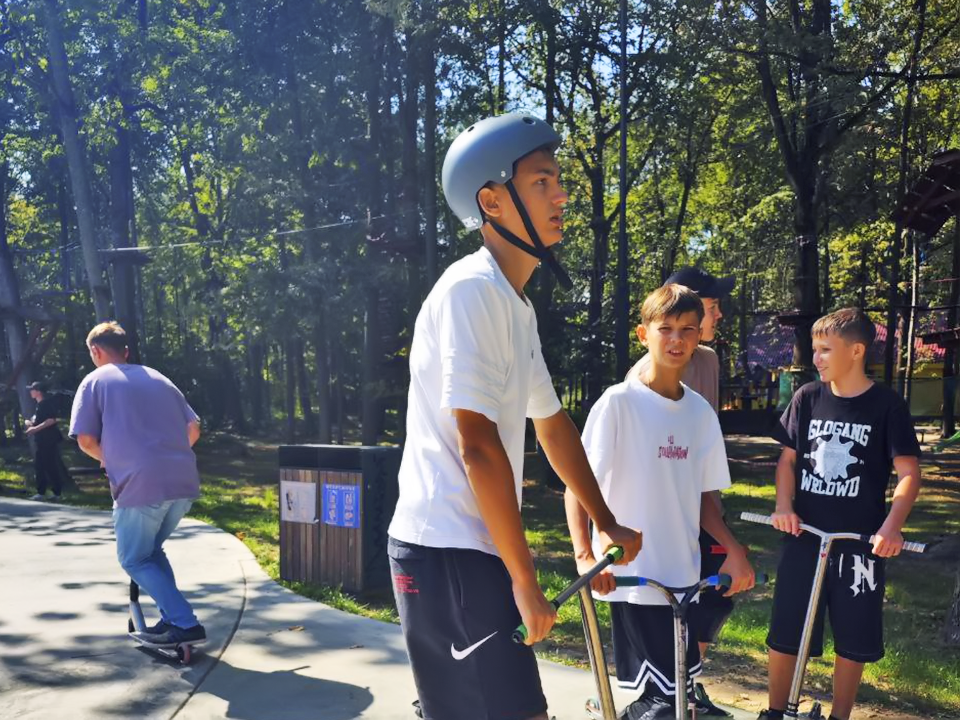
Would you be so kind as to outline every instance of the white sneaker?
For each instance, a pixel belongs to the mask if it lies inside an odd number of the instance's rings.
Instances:
[[[46,500],[45,495],[37,494],[36,494],[31,497],[28,499],[35,501],[42,501]]]

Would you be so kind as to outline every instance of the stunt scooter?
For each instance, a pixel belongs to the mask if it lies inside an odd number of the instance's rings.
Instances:
[[[202,644],[206,641],[198,641],[184,642],[167,645],[158,645],[146,642],[133,634],[143,632],[147,627],[139,600],[140,587],[131,579],[129,587],[129,604],[128,635],[141,647],[166,659],[179,661],[182,665],[188,665],[192,660],[194,653],[194,647]]]
[[[802,522],[799,529],[820,538],[819,555],[808,604],[789,696],[784,717],[798,719],[799,698],[803,682],[817,610],[827,568],[832,543],[837,540],[856,540],[871,544],[873,539],[870,535],[855,533],[828,533]],[[773,525],[772,516],[753,513],[743,512],[740,517],[744,520],[760,524]],[[814,702],[810,712],[804,716],[809,720],[822,720],[822,705],[818,702]],[[924,552],[926,545],[915,542],[904,542],[903,550],[916,553]]]
[[[675,657],[675,681],[678,694],[680,688],[687,688],[689,681],[686,654],[688,639],[687,617],[690,606],[699,593],[708,587],[729,588],[732,579],[725,573],[702,579],[698,583],[685,587],[670,587],[650,578],[629,576],[616,576],[617,587],[634,586],[647,586],[658,589],[667,600],[672,610],[674,625]],[[590,662],[598,692],[598,700],[588,700],[586,706],[587,716],[593,720],[617,720],[617,713],[614,702],[605,654],[601,638],[595,604],[590,587],[585,585],[580,591],[581,613]],[[696,720],[696,707],[691,698],[690,702],[675,702],[675,720]],[[755,584],[767,583],[767,575],[757,573]]]
[[[602,560],[598,561],[594,566],[567,586],[550,602],[555,609],[559,609],[561,605],[584,588],[589,591],[589,584],[592,579],[603,570],[620,559],[623,555],[623,548],[619,546],[612,546],[606,550]],[[528,636],[528,630],[523,623],[510,631],[513,642],[520,644],[524,643]],[[417,717],[423,717],[419,700],[413,701],[414,712]]]

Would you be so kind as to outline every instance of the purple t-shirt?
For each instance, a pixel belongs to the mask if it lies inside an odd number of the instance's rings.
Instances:
[[[74,398],[69,433],[72,438],[82,433],[99,438],[112,495],[117,507],[136,507],[180,499],[193,499],[199,497],[199,476],[195,456],[190,446],[187,430],[189,423],[200,420],[177,387],[162,374],[146,366],[127,364],[107,364],[87,375],[81,383]]]

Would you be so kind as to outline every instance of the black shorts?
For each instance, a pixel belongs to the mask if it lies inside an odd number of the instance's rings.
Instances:
[[[723,593],[710,586],[700,593],[699,606],[691,619],[691,636],[701,643],[713,643],[726,621],[734,610],[734,601],[732,597],[724,597]],[[701,555],[701,580],[717,574],[727,557],[726,550],[708,533],[702,530],[699,539]]]
[[[623,602],[610,602],[612,634],[618,685],[624,689],[635,690],[668,698],[676,695],[675,643],[673,615],[670,606],[640,605]],[[687,639],[688,693],[692,688],[693,678],[701,672],[699,646],[691,637]],[[698,607],[693,603],[688,612],[695,615]]]
[[[836,655],[856,662],[874,662],[884,657],[882,610],[885,585],[885,561],[873,555],[866,543],[855,541],[837,541],[832,546],[810,644],[810,656],[822,656],[823,645],[824,608],[829,616]],[[797,655],[819,553],[818,538],[804,535],[797,538],[788,535],[784,540],[778,566],[771,622],[766,644],[775,651],[791,655]]]
[[[547,705],[533,648],[512,642],[511,633],[522,622],[513,597],[511,580],[502,561],[497,557],[477,550],[433,548],[404,543],[391,537],[387,543],[397,607],[424,718],[428,720],[524,720],[545,713]]]

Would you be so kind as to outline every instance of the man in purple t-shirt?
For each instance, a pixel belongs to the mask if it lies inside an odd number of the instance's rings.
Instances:
[[[131,578],[156,601],[162,620],[140,635],[143,641],[159,645],[203,640],[206,634],[188,601],[177,588],[173,572],[162,546],[199,495],[199,475],[192,447],[200,435],[199,418],[172,381],[149,367],[127,363],[128,351],[125,332],[115,321],[97,325],[87,336],[87,345],[96,369],[82,380],[74,398],[69,434],[76,438],[82,451],[101,462],[107,473],[114,502],[113,516],[119,563]]]

